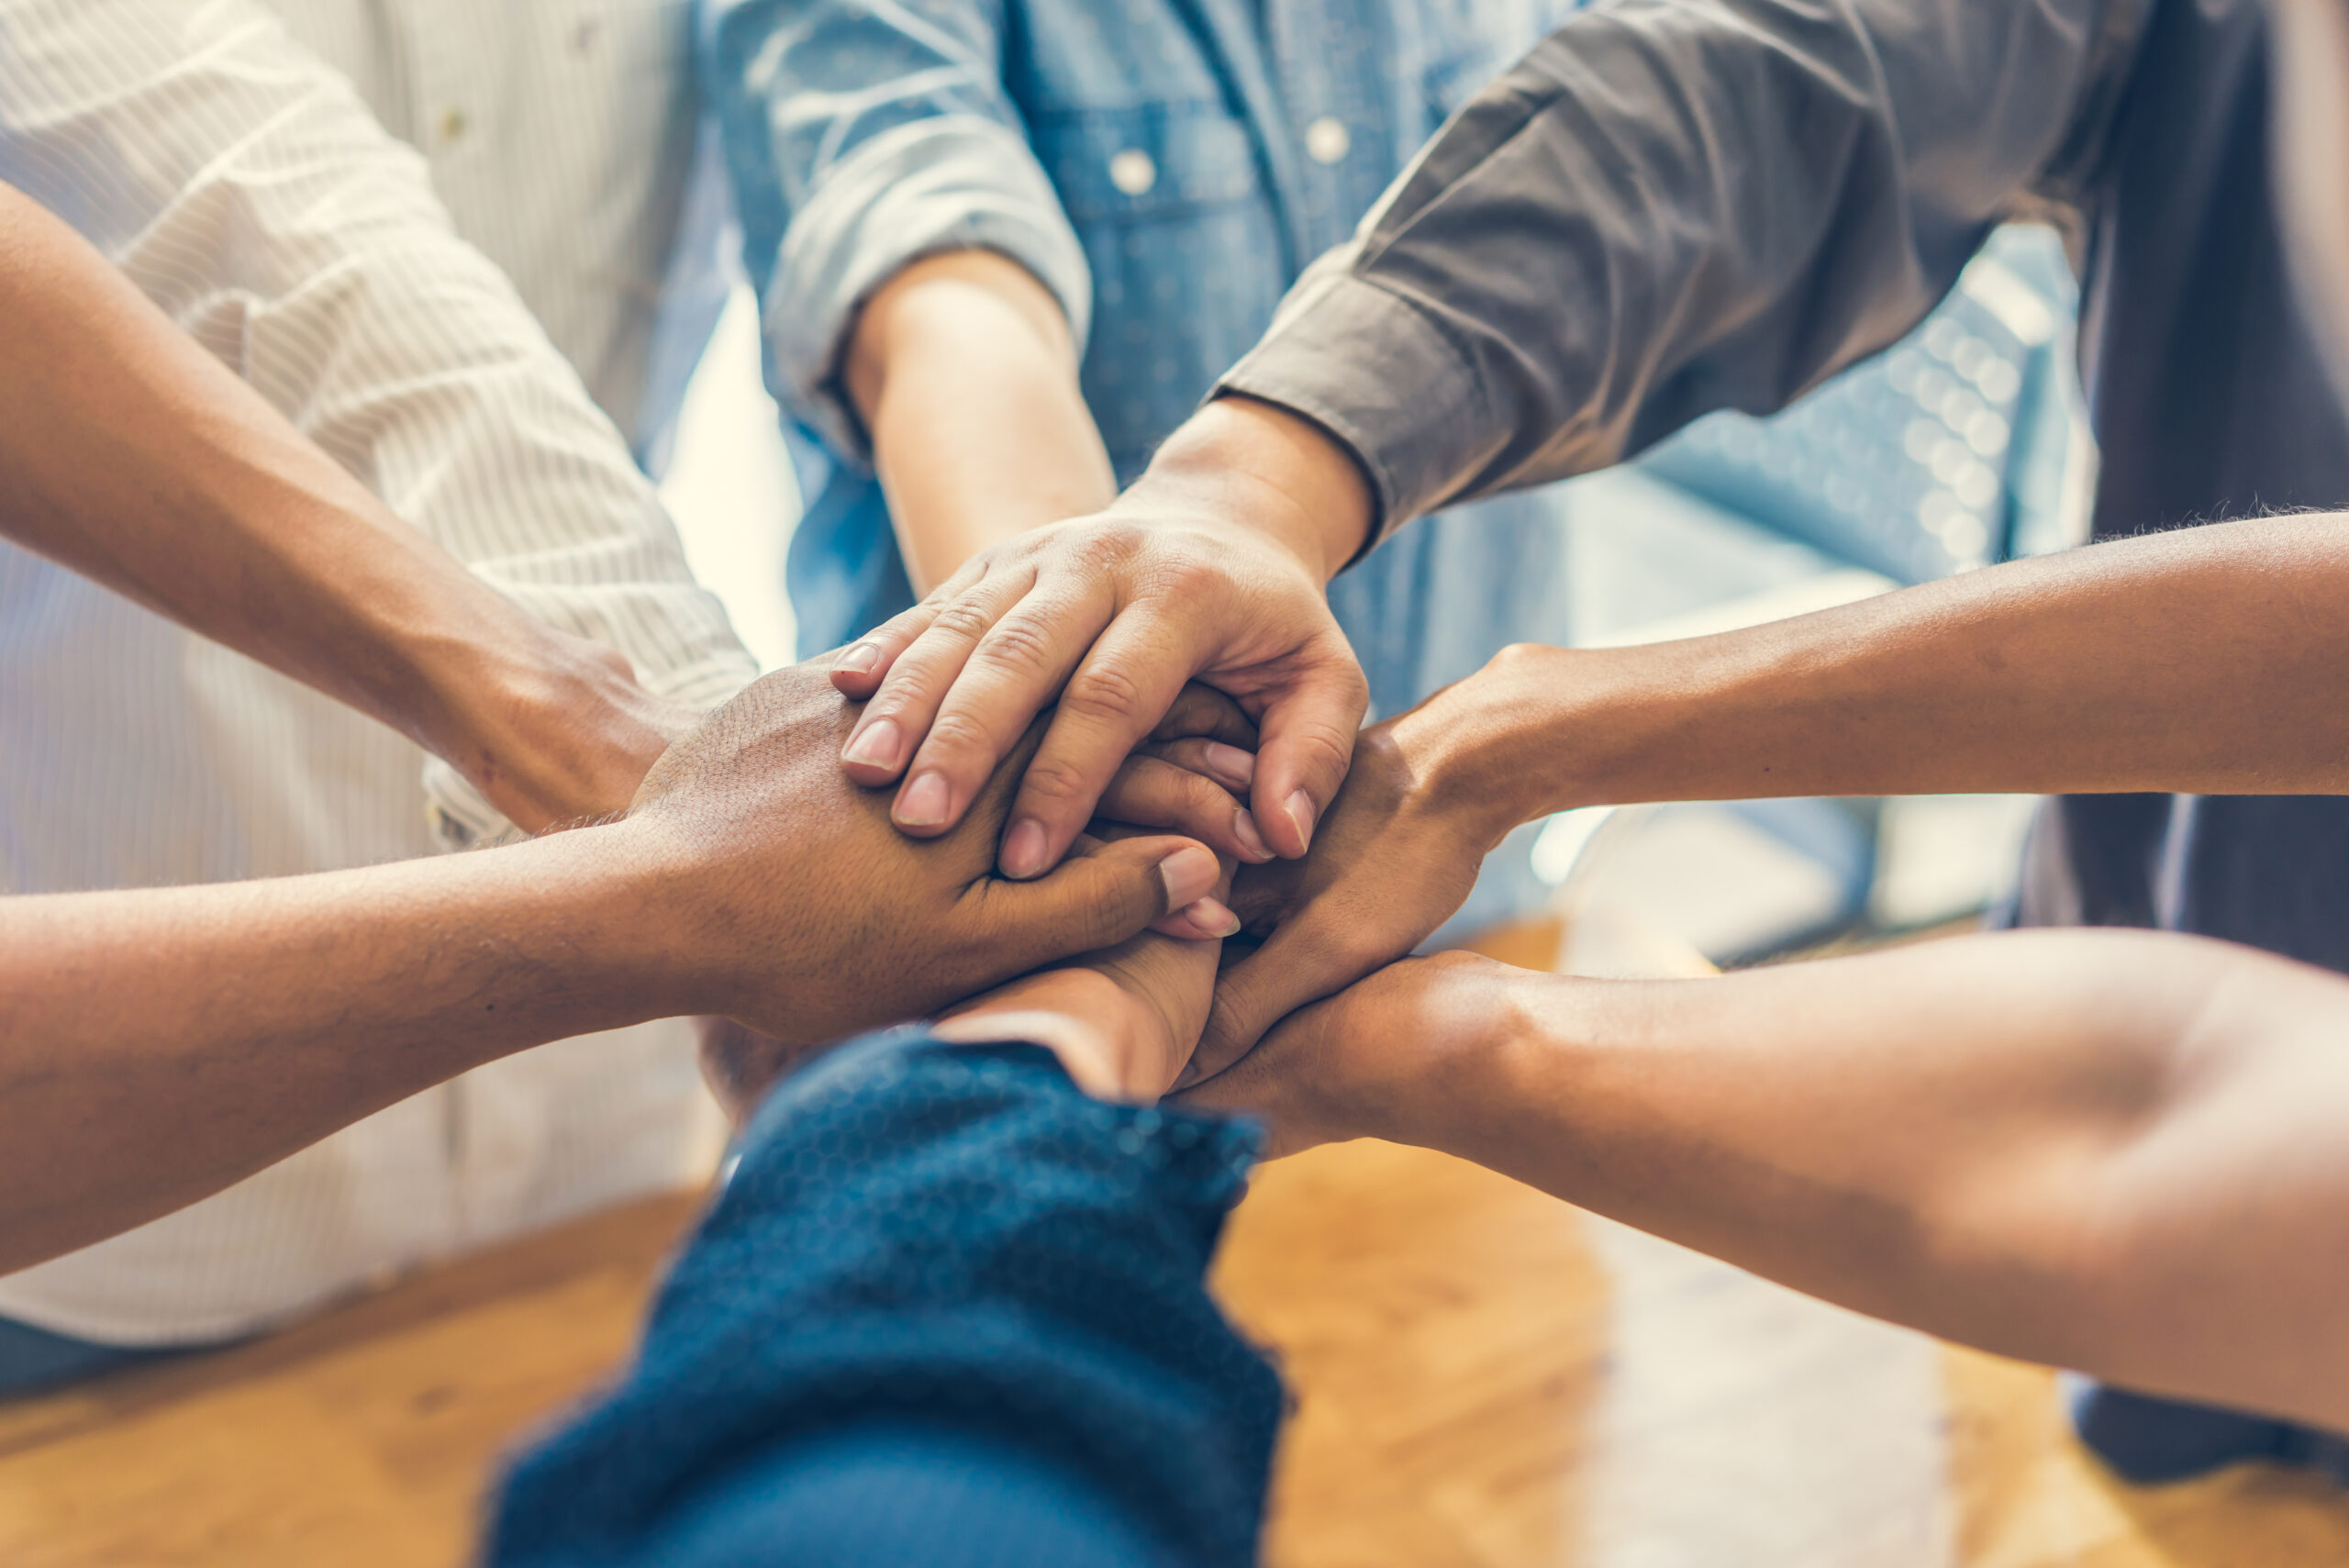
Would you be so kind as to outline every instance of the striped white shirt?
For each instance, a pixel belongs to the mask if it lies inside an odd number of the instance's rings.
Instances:
[[[692,583],[674,533],[609,416],[636,417],[692,131],[685,6],[675,1],[284,0],[286,23],[251,0],[0,0],[0,172],[87,234],[173,317],[403,514],[539,616],[621,649],[653,689],[701,705],[722,699],[754,673],[714,597]],[[389,731],[28,554],[0,547],[0,893],[132,886],[303,873],[430,853],[426,784],[444,810],[476,820],[487,810],[459,779]],[[682,1026],[672,1022],[540,1049],[407,1101],[209,1201],[97,1247],[0,1281],[0,1315],[113,1343],[188,1342],[265,1327],[400,1268],[701,1173],[717,1134]]]

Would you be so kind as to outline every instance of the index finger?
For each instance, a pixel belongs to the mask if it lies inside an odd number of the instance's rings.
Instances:
[[[1190,661],[1152,616],[1129,608],[1112,620],[1068,679],[1041,750],[1029,766],[1012,807],[1000,864],[1007,877],[1032,876],[1055,863],[1091,817],[1102,795],[1137,744],[1152,734],[1195,673]]]

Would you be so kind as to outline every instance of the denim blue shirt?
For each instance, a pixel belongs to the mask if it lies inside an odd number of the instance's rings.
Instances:
[[[763,301],[769,382],[786,413],[807,506],[787,572],[805,652],[839,645],[912,602],[864,439],[834,380],[844,332],[863,297],[910,260],[945,249],[982,245],[1019,260],[1058,296],[1083,347],[1082,387],[1122,484],[1259,336],[1288,285],[1310,259],[1341,240],[1451,109],[1575,7],[1568,0],[709,0],[703,23],[704,66],[734,181],[749,270]],[[1540,496],[1499,501],[1476,518],[1435,517],[1340,581],[1330,595],[1386,713],[1471,672],[1508,640],[1567,641],[1564,539]]]

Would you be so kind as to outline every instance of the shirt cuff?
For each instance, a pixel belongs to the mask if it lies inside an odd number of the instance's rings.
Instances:
[[[778,387],[791,412],[844,458],[869,463],[869,441],[836,383],[846,333],[865,298],[907,263],[929,255],[972,248],[998,251],[1029,270],[1059,301],[1080,355],[1089,329],[1092,287],[1084,249],[1060,207],[1057,195],[1023,137],[1012,128],[976,115],[953,115],[917,120],[875,136],[836,164],[788,228],[770,291],[765,328]]]
[[[1242,395],[1289,408],[1317,423],[1351,449],[1373,484],[1375,514],[1364,553],[1412,519],[1448,503],[1491,454],[1495,425],[1482,381],[1430,310],[1353,272],[1360,246],[1350,243],[1320,258],[1288,294],[1264,339],[1219,381],[1212,395]]]

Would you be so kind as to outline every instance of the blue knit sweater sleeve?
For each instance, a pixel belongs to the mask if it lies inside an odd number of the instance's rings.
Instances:
[[[517,1462],[496,1503],[486,1560],[499,1568],[577,1564],[1134,1562],[1234,1565],[1252,1561],[1281,1396],[1275,1373],[1229,1326],[1204,1288],[1204,1270],[1256,1148],[1252,1128],[1167,1111],[1106,1105],[1078,1094],[1050,1053],[1030,1044],[952,1048],[915,1030],[855,1041],[785,1084],[756,1118],[734,1177],[675,1265],[652,1311],[639,1356],[616,1388]]]

